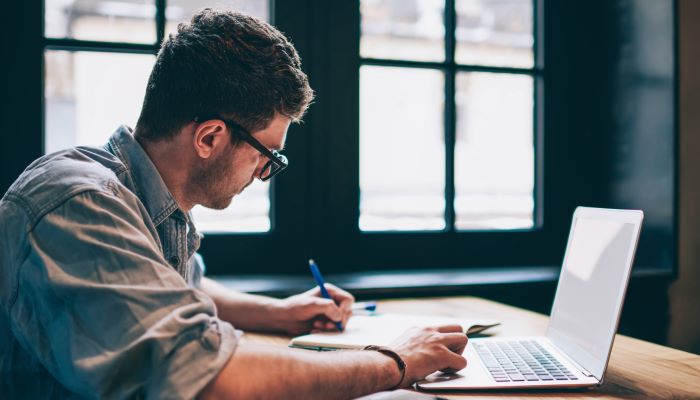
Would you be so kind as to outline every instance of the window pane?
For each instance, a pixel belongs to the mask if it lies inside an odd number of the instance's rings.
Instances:
[[[149,55],[89,52],[45,51],[45,152],[49,153],[62,149],[79,145],[102,145],[120,124],[126,124],[133,127],[139,116],[148,77],[156,57]]]
[[[533,102],[533,80],[532,76],[488,73],[460,73],[457,77],[457,132],[455,152],[455,202],[456,220],[455,227],[460,230],[497,229],[517,229],[533,227],[534,187]]]
[[[269,0],[222,0],[203,2],[200,0],[168,0],[166,10],[166,35],[170,33],[176,33],[177,29],[177,25],[181,22],[185,22],[189,21],[194,13],[205,7],[217,9],[232,10],[253,16],[261,19],[265,21],[269,21]]]
[[[240,194],[236,196],[230,206],[224,210],[213,210],[198,206],[194,207],[192,211],[195,224],[200,231],[211,233],[242,232],[265,232],[270,231],[270,222],[269,213],[270,209],[269,182],[263,182],[256,180]]]
[[[441,71],[423,69],[364,66],[360,68],[360,214],[359,227],[365,231],[392,230],[437,230],[445,228],[444,213],[445,203],[444,199],[445,165],[443,122],[444,92],[444,77]]]
[[[422,0],[418,1],[394,0],[360,0],[361,22],[360,56],[365,58],[402,59],[422,61],[444,61],[445,57],[444,44],[445,31],[444,22],[444,0]]]
[[[533,66],[533,0],[456,0],[457,21],[456,34],[457,43],[455,57],[457,63],[468,64],[519,67],[529,68]]]
[[[45,0],[45,36],[55,38],[69,38],[85,40],[106,41],[152,44],[156,42],[155,5],[154,0]]]

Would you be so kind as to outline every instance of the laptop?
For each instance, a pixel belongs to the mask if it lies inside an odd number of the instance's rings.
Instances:
[[[619,210],[579,207],[575,210],[546,336],[470,339],[464,353],[469,366],[455,374],[434,373],[416,385],[423,390],[556,388],[594,386],[602,384],[616,332],[641,228],[643,212],[638,210]]]

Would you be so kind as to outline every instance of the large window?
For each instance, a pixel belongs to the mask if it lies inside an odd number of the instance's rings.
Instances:
[[[535,132],[538,128],[534,123],[535,108],[542,95],[535,93],[535,79],[541,79],[542,65],[535,65],[537,46],[534,26],[535,4],[532,0],[437,0],[417,1],[361,0],[360,75],[360,228],[364,231],[384,231],[530,229],[535,225]]]
[[[0,147],[8,166],[0,172],[7,187],[36,156],[70,146],[103,143],[119,123],[136,124],[146,81],[162,39],[200,7],[222,5],[270,20],[295,43],[317,96],[302,124],[291,126],[286,145],[290,166],[271,182],[250,187],[226,212],[195,209],[195,222],[206,235],[201,248],[210,274],[307,274],[307,259],[313,256],[327,274],[391,270],[560,265],[572,211],[578,205],[644,209],[645,219],[637,260],[646,267],[671,269],[675,262],[675,69],[673,0],[637,1],[613,0],[601,3],[534,0],[340,0],[326,1],[44,0],[43,10],[26,2],[8,2],[8,15],[27,16],[9,20],[12,75],[6,75],[8,146]],[[449,271],[438,277],[449,284]]]

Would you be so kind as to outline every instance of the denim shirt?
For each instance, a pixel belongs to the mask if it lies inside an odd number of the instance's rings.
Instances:
[[[216,376],[234,352],[239,339],[232,326],[218,319],[213,301],[198,289],[203,267],[194,256],[201,240],[189,215],[180,209],[147,154],[132,135],[128,127],[121,126],[103,148],[79,147],[44,156],[31,164],[19,177],[0,201],[0,390],[1,398],[192,398]]]

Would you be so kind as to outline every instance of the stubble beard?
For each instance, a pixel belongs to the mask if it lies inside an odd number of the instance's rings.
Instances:
[[[197,203],[207,208],[218,210],[226,209],[231,203],[234,197],[237,193],[232,193],[230,189],[225,186],[225,182],[229,179],[233,173],[232,163],[229,157],[221,157],[207,165],[199,165],[190,178],[192,190],[196,193]]]

